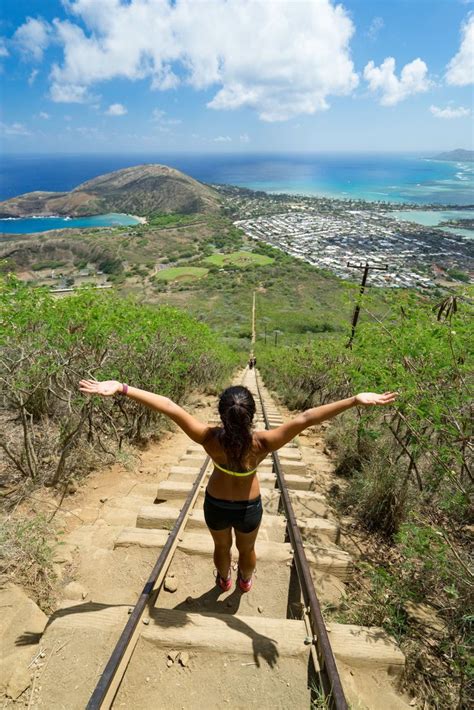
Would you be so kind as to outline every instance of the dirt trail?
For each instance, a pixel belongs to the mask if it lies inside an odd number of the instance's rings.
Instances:
[[[270,487],[264,482],[268,466],[259,470],[266,512],[257,548],[259,559],[252,592],[243,595],[234,588],[223,594],[214,586],[210,538],[200,521],[201,497],[195,515],[167,573],[169,591],[162,590],[142,634],[113,706],[133,710],[156,708],[198,710],[209,708],[310,708],[313,691],[307,649],[279,636],[278,619],[297,622],[302,607],[292,573],[291,553],[276,518],[277,506]],[[170,481],[189,481],[183,467],[196,469],[203,458],[183,433],[176,431],[142,453],[132,471],[116,465],[92,475],[60,514],[67,530],[57,566],[64,574],[64,598],[49,623],[41,643],[47,660],[38,666],[29,708],[78,710],[84,708],[136,599],[159,552],[149,541],[156,533],[154,529],[136,528],[138,513],[150,528],[155,510],[178,509],[182,500],[177,498],[154,504]],[[310,430],[282,454],[288,475],[299,486],[300,471],[306,488],[292,491],[293,506],[315,556],[330,560],[329,566],[314,565],[313,574],[321,602],[337,604],[344,593],[345,558],[337,546],[338,524],[318,487],[323,477],[329,481],[333,466],[325,451],[323,433]],[[352,708],[371,710],[401,710],[409,707],[407,699],[396,692],[387,669],[399,674],[402,665],[386,667],[375,659],[348,663],[345,642],[337,659],[346,692]],[[215,401],[196,402],[196,415],[209,422],[215,415]],[[267,405],[276,425],[287,413],[266,394]],[[335,624],[331,632],[336,644],[339,632]],[[356,638],[355,646],[365,647],[363,637]],[[373,646],[380,645],[380,638],[373,634]],[[387,651],[400,660],[390,643]],[[247,383],[251,386],[253,376],[246,372]],[[202,634],[198,628],[203,618],[205,626]],[[129,538],[135,530],[140,541]],[[342,565],[338,572],[331,559]]]

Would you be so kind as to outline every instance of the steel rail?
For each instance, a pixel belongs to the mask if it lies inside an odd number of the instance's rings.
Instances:
[[[106,708],[110,708],[139,636],[139,629],[138,625],[157,588],[162,581],[171,561],[171,555],[174,551],[178,543],[178,538],[187,521],[188,513],[194,504],[211,458],[207,456],[190,491],[165,544],[160,553],[149,577],[113,651],[87,705],[85,710],[102,710]]]
[[[273,462],[284,511],[286,516],[288,533],[294,553],[294,561],[313,636],[313,642],[316,647],[321,668],[327,677],[324,690],[327,695],[327,700],[335,710],[348,710],[347,704],[331,646],[312,578],[308,562],[305,553],[301,533],[298,527],[278,455],[276,452],[272,452]],[[270,428],[268,419],[260,388],[257,371],[255,374],[257,388],[266,428]]]

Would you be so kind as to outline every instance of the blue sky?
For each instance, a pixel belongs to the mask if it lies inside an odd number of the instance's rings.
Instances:
[[[474,8],[473,0],[348,0],[338,4],[329,0],[80,0],[3,0],[4,13],[0,25],[0,78],[2,94],[1,145],[3,152],[91,153],[184,152],[383,151],[424,151],[473,148]]]

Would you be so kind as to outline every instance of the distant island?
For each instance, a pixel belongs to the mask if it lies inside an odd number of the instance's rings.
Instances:
[[[27,193],[0,203],[0,217],[60,216],[79,217],[90,216],[118,212],[144,216],[156,213],[173,213],[188,214],[217,212],[220,208],[220,199],[218,193],[213,189],[175,169],[162,165],[151,164],[136,166],[106,174],[85,182],[69,192],[46,192],[38,191]]]
[[[434,160],[452,161],[467,162],[474,162],[474,151],[470,150],[460,149],[450,151],[441,153],[433,157]]]

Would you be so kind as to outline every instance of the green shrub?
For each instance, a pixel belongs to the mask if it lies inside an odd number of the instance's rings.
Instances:
[[[56,260],[45,260],[34,263],[30,268],[34,271],[38,271],[44,269],[55,269],[60,268],[66,265],[66,261]]]
[[[6,386],[2,406],[18,425],[0,434],[0,444],[10,463],[22,477],[37,483],[48,481],[55,485],[83,472],[86,459],[83,448],[92,445],[109,456],[125,441],[141,441],[153,432],[162,419],[155,413],[129,400],[107,400],[83,397],[77,390],[80,377],[127,381],[143,389],[160,393],[182,403],[191,389],[218,391],[236,363],[234,354],[219,342],[211,330],[180,311],[168,307],[154,308],[130,299],[122,298],[112,291],[81,290],[66,298],[57,300],[44,289],[32,290],[14,278],[0,280],[0,376]]]
[[[455,280],[460,281],[465,283],[469,283],[470,279],[469,274],[458,269],[448,269],[446,273],[451,278]]]
[[[337,419],[330,427],[328,440],[336,454],[337,473],[346,477],[336,502],[342,513],[351,513],[365,529],[374,533],[365,551],[373,563],[358,563],[358,570],[345,612],[339,612],[344,622],[381,626],[403,642],[407,658],[407,674],[426,707],[467,709],[472,670],[468,655],[472,629],[473,576],[469,564],[472,517],[472,455],[469,442],[472,436],[472,292],[444,295],[441,303],[413,292],[392,292],[383,317],[376,314],[370,295],[365,301],[352,349],[346,348],[349,334],[328,333],[317,340],[295,348],[273,348],[257,343],[257,359],[267,387],[277,390],[290,407],[306,408],[366,391],[399,391],[399,399],[391,408],[353,409]],[[407,614],[408,604],[424,603],[443,631],[425,630]]]
[[[361,521],[368,530],[379,531],[391,539],[398,531],[402,523],[405,519],[408,506],[409,489],[406,484],[406,477],[403,472],[402,466],[391,462],[387,450],[380,448],[370,456],[370,460],[362,464],[360,470],[354,476],[343,497],[344,502]]]
[[[110,256],[105,256],[98,261],[98,269],[102,271],[107,274],[111,274],[118,275],[122,273],[123,269],[123,265],[120,259]]]

